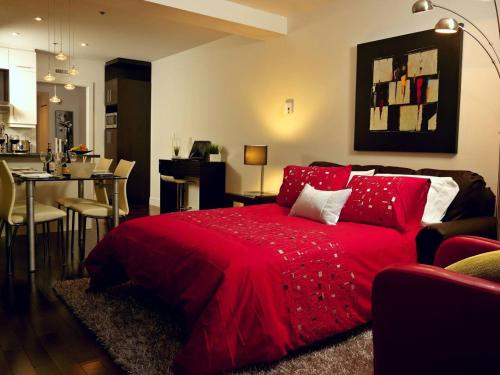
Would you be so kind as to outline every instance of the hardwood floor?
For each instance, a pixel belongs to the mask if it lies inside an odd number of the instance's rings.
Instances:
[[[125,374],[114,362],[107,353],[96,341],[94,335],[79,322],[53,292],[52,287],[55,281],[82,277],[86,275],[79,265],[76,248],[74,257],[68,259],[68,264],[63,266],[61,252],[56,245],[55,233],[51,235],[50,248],[50,258],[44,258],[42,249],[37,247],[37,273],[27,274],[27,246],[25,237],[18,237],[14,254],[14,271],[12,277],[8,276],[6,270],[5,245],[2,238],[0,264],[0,374],[9,375],[73,375]],[[159,210],[154,207],[132,210],[130,218],[158,214]],[[93,248],[96,242],[95,230],[88,230],[86,236],[86,255]],[[101,235],[105,230],[101,225]]]

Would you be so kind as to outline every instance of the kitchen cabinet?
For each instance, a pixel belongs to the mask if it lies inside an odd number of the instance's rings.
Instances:
[[[36,53],[32,51],[9,49],[9,99],[11,106],[11,111],[8,122],[10,127],[35,127],[37,123],[37,110],[36,99],[37,89],[36,85],[37,80],[36,75]]]
[[[18,70],[36,72],[36,54],[34,51],[11,49],[9,49],[9,70]]]
[[[10,94],[9,92],[10,103],[12,107],[9,119],[9,125],[12,127],[35,127],[37,122],[36,89],[36,72],[17,70],[11,70],[9,80]]]
[[[148,206],[150,193],[150,169],[151,154],[150,150],[151,132],[151,62],[131,60],[119,58],[106,63],[105,76],[106,81],[105,90],[106,113],[118,113],[117,128],[105,130],[105,156],[118,162],[121,158],[137,162],[130,175],[127,187],[127,193],[130,204],[136,206]]]
[[[9,50],[6,48],[1,48],[0,46],[0,69],[9,69]]]
[[[105,82],[105,105],[117,105],[118,103],[118,81],[117,79],[113,79]]]

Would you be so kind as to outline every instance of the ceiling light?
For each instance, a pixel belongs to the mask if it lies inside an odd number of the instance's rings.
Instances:
[[[67,60],[67,57],[63,52],[59,52],[56,56],[55,54],[55,58],[60,61],[64,61]]]
[[[70,91],[75,89],[76,87],[75,85],[71,83],[68,83],[64,85],[64,87],[65,89]]]
[[[14,36],[20,36],[20,33],[18,32],[12,32],[11,35]]]
[[[68,70],[68,74],[73,75],[71,76],[75,76],[79,74],[79,72],[75,66],[73,66]]]
[[[81,42],[80,45],[82,47],[87,47],[88,45],[89,44],[85,42]]]
[[[49,71],[47,75],[44,76],[44,80],[48,82],[51,82],[55,81],[56,77],[52,75],[50,71]]]
[[[38,16],[36,17],[34,17],[33,20],[39,22],[43,21],[43,18]]]

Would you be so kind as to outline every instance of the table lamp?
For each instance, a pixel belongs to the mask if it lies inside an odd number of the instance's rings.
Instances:
[[[268,145],[244,145],[244,165],[256,165],[261,166],[261,175],[260,190],[259,194],[263,195],[264,175],[264,166],[267,165],[267,157]]]

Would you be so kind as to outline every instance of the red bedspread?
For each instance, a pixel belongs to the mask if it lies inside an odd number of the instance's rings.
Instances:
[[[403,234],[393,229],[361,224],[342,222],[335,226],[329,226],[301,218],[288,216],[289,209],[273,204],[248,207],[201,211],[156,216],[125,222],[103,239],[87,258],[86,265],[91,277],[91,287],[97,289],[120,283],[128,280],[152,290],[166,301],[181,308],[185,316],[189,337],[187,344],[176,358],[176,370],[181,373],[200,374],[217,372],[259,362],[267,362],[281,358],[292,350],[330,336],[349,330],[370,320],[372,280],[377,272],[393,262],[415,262],[415,232]]]

